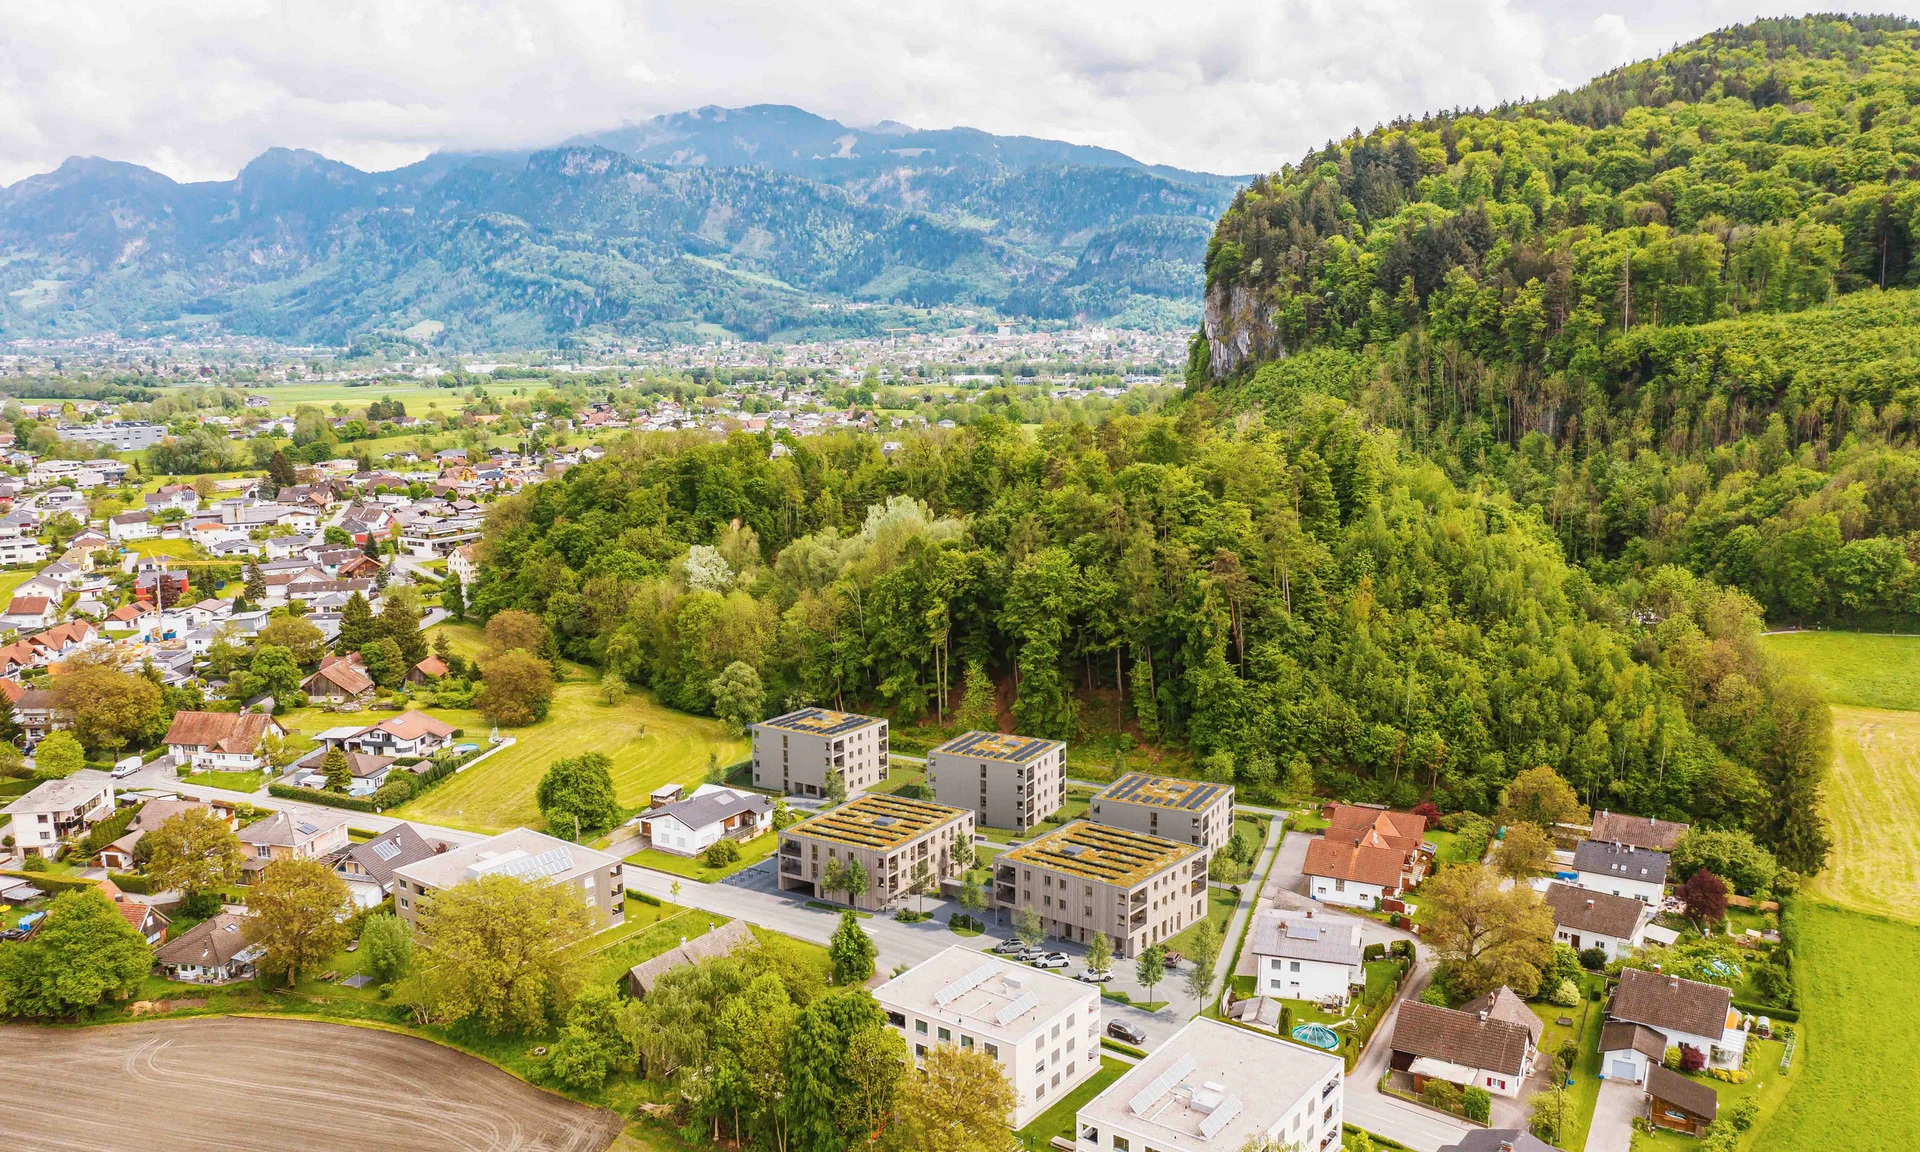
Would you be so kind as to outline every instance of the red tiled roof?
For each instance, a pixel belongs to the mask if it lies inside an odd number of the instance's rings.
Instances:
[[[10,615],[36,615],[46,612],[50,602],[47,597],[26,596],[28,597],[12,597],[6,612]]]
[[[317,681],[325,681],[351,696],[357,696],[374,689],[374,683],[364,670],[352,663],[342,660],[321,666],[319,670],[302,682],[301,688],[310,695],[314,694],[311,686]]]
[[[176,714],[164,740],[169,745],[213,748],[223,753],[248,754],[254,751],[273,723],[271,717],[263,713],[245,713],[181,712]]]
[[[1333,804],[1325,811],[1330,823],[1324,834],[1328,839],[1361,842],[1371,834],[1378,846],[1393,847],[1406,854],[1418,850],[1424,836],[1426,821],[1424,816],[1351,805]]]
[[[1403,853],[1395,849],[1317,838],[1309,842],[1304,869],[1305,874],[1374,885],[1386,888],[1397,888],[1401,880]]]
[[[410,710],[398,716],[387,719],[375,726],[401,739],[414,740],[426,735],[450,737],[454,731],[454,726],[417,710]]]

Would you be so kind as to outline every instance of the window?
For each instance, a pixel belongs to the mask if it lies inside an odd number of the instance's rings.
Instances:
[[[974,1043],[973,1038],[963,1034],[960,1039],[960,1047],[964,1050],[973,1048]]]
[[[915,1044],[915,1053],[917,1057],[924,1058],[927,1052],[926,1046],[922,1044]]]
[[[1289,971],[1293,973],[1297,973],[1301,971],[1301,966],[1299,961],[1291,961],[1289,964]]]
[[[925,1036],[928,1032],[928,1026],[926,1021],[922,1020],[915,1020],[915,1027],[916,1034]]]
[[[1334,890],[1338,892],[1344,892],[1346,889],[1346,882],[1342,879],[1336,879],[1334,883]]]
[[[1037,1086],[1035,1090],[1035,1100],[1043,1098],[1046,1093],[1047,1087],[1044,1083]]]
[[[937,1034],[939,1041],[950,1043],[952,1038],[950,1029],[944,1026],[937,1029]]]
[[[1112,1146],[1115,1152],[1130,1152],[1130,1147],[1127,1139],[1117,1135],[1112,1138]]]
[[[984,1045],[984,1049],[987,1056],[991,1059],[997,1060],[999,1056],[998,1045],[989,1043]]]

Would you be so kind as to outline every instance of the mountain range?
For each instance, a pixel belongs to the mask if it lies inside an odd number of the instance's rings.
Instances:
[[[951,323],[962,307],[988,318],[1095,319],[1146,325],[1190,325],[1197,316],[1208,236],[1244,179],[1147,165],[1112,150],[963,129],[918,130],[890,123],[861,130],[784,105],[682,112],[526,153],[442,153],[394,171],[367,173],[307,150],[269,149],[228,181],[181,183],[138,165],[83,157],[0,190],[0,336],[17,337],[233,333],[337,345],[371,332],[393,332],[458,348],[551,345],[585,333],[670,340],[819,337]]]

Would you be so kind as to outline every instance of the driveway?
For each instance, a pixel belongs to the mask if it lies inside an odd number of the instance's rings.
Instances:
[[[1625,1081],[1606,1080],[1601,1083],[1596,1106],[1585,1145],[1586,1152],[1617,1152],[1630,1146],[1633,1132],[1632,1121],[1640,1115],[1643,1106],[1644,1092],[1641,1086]]]

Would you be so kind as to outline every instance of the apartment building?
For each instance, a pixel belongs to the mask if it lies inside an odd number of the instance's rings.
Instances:
[[[11,822],[7,830],[13,837],[15,849],[24,856],[40,856],[50,859],[57,856],[63,839],[84,835],[94,824],[113,815],[116,809],[114,784],[108,774],[90,769],[82,769],[63,779],[45,781],[0,810]]]
[[[621,858],[524,828],[516,828],[487,839],[443,852],[392,870],[393,890],[398,916],[417,927],[420,905],[431,893],[489,876],[506,875],[527,881],[569,885],[578,889],[585,901],[595,909],[597,925],[602,929],[624,923],[624,889]]]
[[[1088,818],[1096,823],[1135,831],[1183,843],[1202,845],[1212,854],[1222,850],[1232,835],[1233,788],[1228,785],[1130,771],[1096,794],[1089,803]]]
[[[1096,933],[1106,933],[1116,956],[1129,957],[1175,934],[1205,914],[1209,850],[1201,845],[1180,843],[1130,830],[1077,821],[1001,854],[995,861],[995,905],[1010,912],[1029,906],[1039,913],[1048,935],[1079,943],[1089,942]]]
[[[970,810],[882,794],[864,796],[784,829],[780,834],[778,881],[781,891],[800,890],[817,897],[844,896],[845,892],[824,889],[829,863],[844,868],[857,860],[869,884],[852,902],[864,910],[879,910],[908,893],[916,866],[924,861],[934,893],[941,881],[957,873],[951,857],[955,843],[972,843],[976,818]]]
[[[884,984],[873,993],[892,1025],[899,1029],[917,1063],[937,1044],[980,1050],[1001,1065],[1017,1102],[1008,1119],[1009,1127],[1020,1129],[1100,1070],[1100,993],[1085,983],[955,945]]]
[[[755,787],[813,797],[829,795],[828,777],[837,774],[843,779],[848,796],[855,796],[888,778],[888,721],[880,718],[816,708],[806,708],[753,725],[753,776]]]
[[[1338,1152],[1342,1139],[1344,1064],[1340,1057],[1216,1020],[1197,1017],[1084,1106],[1076,1114],[1076,1148],[1081,1152],[1234,1152],[1250,1146],[1294,1148],[1307,1152]]]
[[[1064,742],[993,732],[969,731],[932,749],[927,756],[927,780],[940,804],[974,809],[980,823],[990,827],[1022,831],[1053,816],[1064,805],[1066,782]]]

